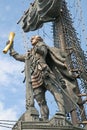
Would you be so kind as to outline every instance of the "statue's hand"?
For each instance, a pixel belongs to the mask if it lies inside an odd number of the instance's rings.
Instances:
[[[8,45],[10,41],[8,40],[6,43],[6,45]]]
[[[14,45],[13,43],[15,42],[13,40],[10,48],[11,49],[12,49]]]
[[[35,53],[38,53],[42,55],[44,54],[44,50],[40,47],[35,47]]]
[[[11,53],[13,49],[13,40],[12,43],[9,49],[10,51]],[[10,42],[9,39],[6,43],[7,46]]]
[[[13,40],[12,43],[10,47],[10,49],[13,48]],[[6,45],[8,45],[10,41],[8,40],[6,43]]]

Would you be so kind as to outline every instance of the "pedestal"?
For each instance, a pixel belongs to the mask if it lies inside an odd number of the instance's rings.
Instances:
[[[37,112],[33,111],[35,113],[34,117],[31,118],[31,114],[29,119],[29,115],[28,117],[27,115],[29,111],[25,112],[24,114],[20,119],[14,126],[12,129],[13,130],[85,130],[85,129],[77,127],[75,127],[64,117],[65,116],[59,113],[57,113],[57,114],[52,117],[54,118],[49,119],[51,120],[45,121],[40,121],[39,117],[38,116]]]

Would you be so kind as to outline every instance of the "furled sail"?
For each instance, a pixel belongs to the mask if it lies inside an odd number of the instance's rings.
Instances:
[[[21,22],[22,28],[24,31],[25,32],[33,31],[41,27],[42,27],[44,22],[47,22],[55,20],[56,17],[57,19],[60,12],[62,3],[62,0],[35,0],[34,3],[31,3],[29,9],[26,11],[25,12],[21,19],[18,21]]]

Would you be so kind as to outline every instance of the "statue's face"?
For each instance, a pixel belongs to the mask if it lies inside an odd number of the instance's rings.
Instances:
[[[37,41],[38,43],[37,37],[33,36],[31,39],[31,43],[33,46],[36,45]]]

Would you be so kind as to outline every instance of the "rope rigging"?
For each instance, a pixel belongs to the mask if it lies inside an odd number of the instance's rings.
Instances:
[[[76,30],[74,29],[72,20],[72,16],[70,10],[73,8],[70,4],[69,9],[68,11],[65,0],[63,3],[62,11],[63,10],[60,14],[60,18],[61,20],[60,22],[56,21],[57,22],[53,23],[54,36],[54,45],[58,47],[59,48],[63,48],[61,49],[66,50],[66,47],[68,52],[72,49],[72,53],[70,54],[68,58],[70,58],[70,61],[67,62],[68,66],[72,71],[73,72],[76,74],[78,71],[79,77],[77,77],[78,85],[79,90],[80,88],[80,93],[82,94],[81,90],[84,90],[84,93],[87,93],[87,72],[86,67],[87,63],[83,50],[81,48],[81,44],[80,40],[77,36]],[[75,6],[76,8],[76,12],[75,9],[73,9],[75,13],[74,17],[75,19],[73,20],[76,20],[76,18],[78,15],[76,17],[77,12],[80,12],[79,19],[78,17],[79,23],[80,25],[82,21],[83,20],[79,20],[83,18],[82,15],[82,13],[81,6],[78,6],[81,4],[79,0],[78,1],[74,1],[74,3],[73,4],[77,6]],[[84,110],[84,106],[83,108],[81,114],[81,116]],[[83,101],[85,105],[87,101],[84,102],[82,99],[82,103]],[[86,119],[86,117],[83,117],[83,119]],[[61,40],[61,35],[62,37],[63,40]],[[81,97],[83,100],[82,96],[81,94]],[[85,106],[83,104],[81,105]],[[83,27],[82,25],[81,27]],[[62,31],[62,35],[61,33]],[[58,44],[59,42],[59,46]],[[80,84],[79,82],[80,80]],[[80,11],[79,9],[80,8]]]
[[[78,15],[75,15],[74,14],[74,19],[76,19],[76,18],[78,19],[73,21],[77,21],[77,27],[75,28],[78,28],[79,26],[80,30],[79,28],[80,32],[79,30],[80,40],[81,42],[80,43],[83,47],[86,46],[87,40],[86,36],[87,38],[86,32],[86,28],[83,16],[83,12],[81,2],[83,1],[79,0],[77,1],[73,1],[75,2],[75,6],[74,10],[76,10],[75,13],[76,14],[78,11]],[[85,107],[84,108],[86,112],[87,107],[87,103],[86,105],[87,101],[86,98],[87,100],[87,88],[86,90],[87,86],[87,83],[84,79],[84,82],[82,78],[80,78],[80,84],[78,81],[79,85],[80,91],[82,94],[85,93],[86,93],[86,96],[84,98],[82,97]],[[79,63],[86,68],[87,67],[83,65],[85,65],[87,65],[87,61],[86,60],[84,64],[83,62],[81,63],[80,62],[82,61],[80,60],[79,59]],[[85,57],[81,55],[81,58],[83,58]],[[82,113],[84,111],[83,109]],[[85,53],[85,48],[84,51]],[[87,112],[86,115],[87,117]],[[78,51],[77,49],[76,51]],[[85,99],[85,103],[84,101]]]

